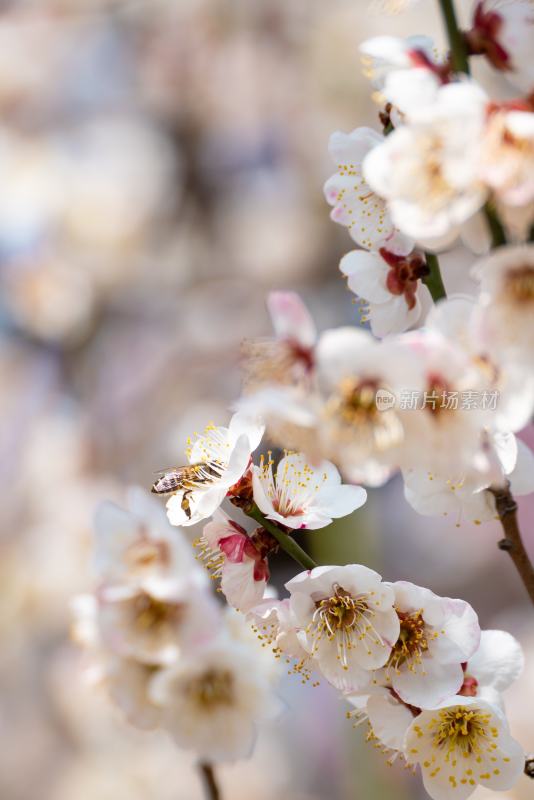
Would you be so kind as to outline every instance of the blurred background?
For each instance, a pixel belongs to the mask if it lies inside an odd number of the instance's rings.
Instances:
[[[0,800],[199,800],[202,795],[193,758],[176,750],[164,734],[140,734],[126,726],[106,698],[84,683],[78,651],[68,642],[69,599],[90,588],[91,523],[95,504],[107,497],[121,503],[127,484],[151,485],[155,469],[182,461],[186,437],[209,420],[223,425],[240,390],[239,352],[242,339],[270,334],[264,294],[273,287],[300,290],[321,328],[358,322],[357,310],[336,268],[340,256],[353,246],[345,230],[330,222],[321,186],[332,171],[326,148],[330,132],[378,122],[359,60],[357,43],[374,33],[430,33],[442,43],[438,14],[428,0],[403,15],[388,16],[365,0],[4,0],[0,5],[0,464],[2,476],[0,586]],[[531,668],[507,697],[514,735],[533,750],[534,635],[529,606],[509,561],[496,547],[497,528],[419,517],[405,504],[399,480],[371,493],[369,503],[352,518],[316,534],[302,534],[303,543],[324,563],[362,561],[392,579],[408,579],[474,603],[484,627],[506,627],[522,640]],[[423,789],[400,765],[386,770],[384,758],[344,718],[345,707],[328,686],[310,689],[289,676],[281,688],[291,712],[261,735],[253,760],[219,770],[226,800],[329,800],[424,797]],[[295,569],[281,558],[273,568],[280,587]],[[521,501],[522,527],[532,530],[534,502]],[[532,789],[525,778],[509,797],[524,800]]]

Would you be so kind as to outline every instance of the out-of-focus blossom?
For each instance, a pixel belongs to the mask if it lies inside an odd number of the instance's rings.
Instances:
[[[400,627],[399,620],[394,608],[394,593],[390,586],[383,583],[379,574],[364,566],[351,564],[346,566],[325,566],[301,573],[287,583],[286,587],[290,593],[290,606],[300,644],[313,658],[315,667],[337,688],[347,691],[361,689],[369,683],[371,671],[384,666],[388,659],[393,645],[398,638]]]
[[[162,724],[171,734],[180,747],[193,750],[202,758],[214,761],[231,761],[249,756],[255,741],[257,723],[273,717],[280,709],[279,703],[273,694],[267,677],[250,651],[229,638],[218,641],[201,652],[185,653],[177,664],[156,674],[150,685],[150,696],[155,704],[162,708]]]
[[[353,251],[344,256],[340,263],[340,270],[348,279],[348,288],[368,303],[365,312],[374,335],[381,338],[390,334],[403,332],[417,323],[422,314],[421,298],[428,291],[422,286],[421,278],[428,273],[428,268],[423,257],[417,253],[402,255],[397,255],[381,247],[379,253],[368,253],[361,251]]]
[[[309,382],[314,371],[314,347],[317,335],[315,325],[309,312],[299,295],[293,292],[270,292],[267,303],[275,334],[275,339],[260,339],[244,342],[244,365],[246,389],[257,389],[265,384],[273,383],[288,384]]]
[[[306,457],[299,453],[289,453],[280,460],[273,475],[274,462],[270,456],[266,461],[263,457],[259,466],[253,466],[253,483],[254,501],[266,517],[290,528],[315,530],[329,525],[333,519],[347,516],[364,504],[367,495],[364,489],[358,486],[342,484],[338,470],[332,463],[324,461],[315,466],[309,463]]]
[[[394,224],[405,234],[421,241],[436,239],[449,235],[474,215],[484,203],[487,193],[477,174],[476,158],[485,121],[485,110],[488,99],[484,92],[474,83],[465,82],[443,86],[437,93],[435,102],[411,113],[408,123],[390,134],[383,143],[369,151],[362,166],[365,179],[376,193],[387,200]]]
[[[407,764],[420,764],[425,789],[434,800],[449,800],[452,796],[462,800],[470,796],[478,784],[497,791],[505,790],[512,787],[524,769],[524,754],[522,748],[511,736],[505,718],[496,706],[475,697],[453,697],[432,710],[424,711],[415,718],[407,732],[405,740],[405,756]]]
[[[512,84],[527,94],[534,86],[534,67],[532,63],[532,40],[534,28],[534,15],[531,0],[479,0],[474,10],[472,28],[467,34],[467,40],[472,52],[482,54],[499,70],[503,71]]]
[[[522,441],[517,439],[511,434],[495,434],[490,444],[497,469],[490,475],[474,473],[455,478],[444,478],[436,474],[420,470],[407,469],[403,472],[405,498],[418,513],[428,516],[449,515],[455,519],[457,527],[465,520],[478,524],[496,519],[497,515],[494,495],[488,490],[492,483],[491,476],[497,487],[508,479],[513,496],[519,496],[531,493],[534,489],[534,454]]]
[[[534,112],[518,110],[497,111],[490,115],[485,131],[480,156],[480,177],[494,192],[499,203],[516,207],[527,207],[534,199]]]
[[[473,274],[480,280],[480,298],[479,333],[485,343],[488,350],[523,365],[530,365],[534,362],[532,344],[534,332],[534,246],[527,245],[515,247],[511,246],[499,248],[487,258],[478,262],[473,269]]]

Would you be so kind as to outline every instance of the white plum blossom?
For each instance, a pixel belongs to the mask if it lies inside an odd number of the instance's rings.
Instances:
[[[181,533],[170,525],[163,510],[153,498],[141,489],[133,488],[128,491],[126,510],[110,502],[104,502],[97,509],[94,522],[95,532],[94,567],[97,578],[108,585],[125,584],[150,589],[151,582],[176,584],[185,579],[190,582],[192,578],[202,584],[203,571],[192,569],[194,562],[189,544]]]
[[[359,47],[365,69],[365,75],[371,80],[373,88],[380,92],[384,89],[388,77],[394,72],[399,72],[405,76],[407,72],[422,66],[427,61],[432,62],[435,48],[433,40],[429,37],[424,35],[414,35],[403,38],[386,35],[380,35],[364,41]]]
[[[486,258],[478,262],[473,269],[473,274],[480,280],[480,310],[478,322],[478,334],[485,342],[488,349],[523,366],[530,367],[534,364],[534,350],[531,345],[534,337],[534,244],[533,245],[507,246],[499,248]]]
[[[459,695],[478,697],[488,701],[502,708],[501,693],[507,689],[522,673],[524,665],[524,655],[520,644],[510,633],[500,630],[484,630],[481,634],[480,647],[464,666],[464,681]]]
[[[218,610],[213,598],[193,580],[189,583],[183,581],[176,586],[168,582],[152,583],[149,592],[146,588],[127,586],[101,586],[97,594],[98,604],[98,624],[101,637],[106,647],[121,657],[133,659],[146,664],[168,664],[175,661],[183,647],[200,646],[213,637],[218,625]]]
[[[316,465],[309,464],[305,455],[298,453],[288,453],[278,463],[273,473],[274,462],[270,456],[266,459],[262,456],[259,466],[253,466],[253,486],[254,500],[257,506],[268,519],[278,522],[289,528],[315,530],[329,525],[333,519],[348,515],[364,504],[367,496],[366,491],[360,486],[342,484],[340,475],[337,469],[331,462],[324,461]]]
[[[420,279],[429,272],[424,258],[417,253],[398,255],[381,248],[379,252],[352,251],[345,255],[340,262],[340,270],[348,279],[348,288],[368,303],[365,312],[373,334],[380,338],[409,329],[419,321],[422,313],[421,297],[425,296],[430,297]]]
[[[337,167],[337,172],[325,183],[324,192],[328,203],[334,207],[331,213],[332,220],[347,227],[352,238],[359,246],[369,250],[375,250],[385,246],[392,252],[409,253],[414,243],[398,232],[393,223],[384,200],[374,192],[363,177],[362,164],[366,156],[374,149],[384,143],[384,137],[372,129],[361,126],[349,134],[338,132],[331,135],[329,146],[329,152]]]
[[[348,694],[346,698],[355,710],[347,712],[347,718],[354,720],[354,728],[367,721],[370,727],[368,739],[372,741],[378,740],[384,752],[393,751],[387,763],[393,763],[403,749],[406,732],[411,724],[418,709],[411,708],[394,693],[390,684],[381,685],[377,683],[360,692]]]
[[[511,788],[522,773],[525,761],[523,750],[510,734],[506,720],[499,708],[479,698],[457,696],[447,700],[432,710],[423,710],[413,721],[406,734],[404,755],[408,764],[420,764],[425,789],[434,800],[464,800],[469,797],[478,785],[497,791],[503,791]]]
[[[406,407],[404,422],[406,433],[406,440],[401,468],[421,468],[444,475],[461,474],[468,468],[489,469],[488,459],[482,447],[482,432],[490,421],[492,413],[489,407],[484,407],[478,398],[490,388],[486,376],[477,369],[463,349],[433,330],[424,330],[406,334],[398,338],[396,345],[399,351],[409,352],[420,373],[413,383],[404,382],[407,388],[401,398],[401,404]]]
[[[276,337],[247,341],[243,344],[245,383],[246,391],[256,390],[263,385],[274,384],[308,384],[312,378],[314,367],[314,347],[317,336],[315,325],[310,313],[298,293],[286,291],[269,292],[267,304],[274,331]]]
[[[425,327],[430,330],[436,331],[464,351],[475,368],[488,382],[488,392],[480,398],[481,404],[491,406],[493,411],[493,425],[497,430],[505,432],[521,430],[529,422],[534,410],[534,376],[508,358],[502,357],[485,337],[480,318],[482,313],[478,302],[472,297],[460,295],[452,295],[436,304],[428,314]]]
[[[160,726],[161,720],[161,710],[152,701],[149,695],[149,688],[150,682],[159,669],[158,667],[131,659],[125,659],[110,655],[106,664],[105,684],[112,700],[119,707],[130,724],[142,730],[152,730]]]
[[[340,465],[344,474],[351,480],[375,485],[385,481],[391,469],[400,463],[405,442],[404,413],[398,405],[398,390],[405,385],[416,386],[418,377],[415,360],[410,353],[386,342],[378,343],[367,331],[344,327],[322,333],[317,348],[318,373],[323,396],[322,407],[319,413],[321,440],[324,448]],[[387,401],[383,407],[381,400]]]
[[[174,472],[172,469],[154,484],[153,491],[159,494],[170,494],[167,504],[167,515],[170,523],[177,526],[194,524],[210,516],[221,504],[231,486],[237,483],[248,469],[252,453],[258,445],[263,434],[263,426],[251,419],[235,413],[228,427],[210,425],[191,443],[186,452],[189,464],[184,474],[184,468],[180,468],[179,487],[167,480],[170,474],[174,480]]]
[[[475,83],[464,82],[445,85],[437,91],[435,102],[411,112],[408,123],[391,133],[383,143],[370,150],[364,161],[363,172],[365,180],[376,193],[387,200],[393,223],[406,235],[420,241],[439,239],[450,235],[456,231],[479,210],[486,200],[487,190],[477,175],[477,156],[484,124],[488,97]]]
[[[287,583],[286,587],[290,593],[290,608],[300,646],[313,658],[315,667],[337,688],[346,691],[361,689],[370,683],[370,671],[384,666],[388,659],[393,645],[398,638],[400,627],[399,620],[394,608],[394,594],[391,587],[383,583],[379,574],[365,566],[352,564],[345,566],[325,566],[301,573]]]
[[[202,759],[216,762],[236,760],[250,756],[255,741],[257,724],[274,716],[281,708],[271,689],[270,682],[263,668],[258,669],[258,660],[250,649],[227,637],[218,640],[201,650],[185,652],[180,660],[170,667],[155,674],[149,688],[151,700],[161,708],[161,723],[169,732],[180,747],[192,750]]]
[[[229,517],[219,508],[213,515],[213,520],[204,527],[202,535],[196,543],[200,548],[200,557],[215,578],[220,578],[222,592],[231,606],[245,613],[253,606],[257,605],[263,598],[269,577],[268,561],[266,556],[267,550],[263,542],[266,535],[262,528],[251,536],[237,523]]]
[[[421,708],[433,707],[459,691],[463,683],[462,665],[474,654],[480,644],[480,629],[476,613],[465,601],[437,596],[431,590],[400,580],[392,585],[395,596],[394,602],[400,624],[400,631],[384,669],[386,680],[390,682],[395,693],[404,703]],[[383,683],[379,675],[378,684]]]
[[[481,178],[492,190],[499,204],[511,206],[513,211],[517,207],[526,207],[534,201],[534,113],[530,110],[509,110],[497,108],[489,117],[481,144],[479,173]]]
[[[532,61],[532,44],[534,32],[534,12],[531,0],[479,0],[474,10],[472,29],[466,35],[472,53],[484,54],[494,67],[504,72],[509,81],[523,92],[528,93],[534,88],[534,65]]]
[[[409,469],[403,470],[405,499],[420,514],[427,516],[449,515],[455,519],[457,527],[465,520],[478,524],[497,519],[497,515],[494,495],[488,490],[492,485],[497,488],[509,480],[511,492],[515,497],[531,493],[534,489],[534,455],[527,445],[512,434],[495,433],[488,444],[492,451],[492,457],[495,461],[495,469],[491,470],[490,474],[473,472],[454,477],[442,477],[438,474],[422,470]]]

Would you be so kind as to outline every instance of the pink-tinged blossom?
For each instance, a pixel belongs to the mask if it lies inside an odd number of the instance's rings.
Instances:
[[[367,496],[366,491],[360,486],[342,484],[340,475],[337,469],[332,463],[325,461],[315,465],[309,463],[305,455],[298,453],[289,453],[280,460],[273,472],[274,462],[269,456],[267,460],[262,458],[259,466],[253,466],[253,481],[254,501],[267,518],[280,523],[290,528],[315,530],[329,525],[333,519],[347,516],[364,504]]]
[[[374,336],[381,338],[394,333],[400,333],[414,326],[420,319],[422,312],[421,297],[431,297],[421,280],[429,271],[424,258],[419,254],[397,255],[382,247],[378,253],[361,251],[353,251],[344,256],[340,263],[340,271],[346,276],[349,289],[365,301],[367,305],[364,310]]]
[[[275,335],[275,338],[265,338],[247,341],[243,345],[243,367],[247,392],[271,384],[309,384],[313,376],[315,363],[314,348],[317,336],[315,325],[310,313],[298,294],[290,291],[275,291],[268,294],[267,304]]]
[[[534,10],[530,0],[479,0],[474,10],[473,27],[467,34],[467,41],[472,52],[484,55],[495,68],[503,72],[511,83],[525,93],[530,92],[534,86],[534,66],[532,62],[532,44],[534,33]]]
[[[230,605],[244,613],[262,600],[269,577],[269,570],[267,556],[268,549],[264,542],[265,536],[269,536],[263,529],[256,531],[251,536],[220,509],[215,512],[213,520],[204,527],[202,535],[195,543],[199,546],[201,559],[212,573],[214,578],[220,578],[222,591]]]
[[[459,691],[463,682],[462,664],[474,654],[480,644],[480,629],[477,616],[471,606],[462,600],[440,597],[428,589],[408,582],[400,581],[391,585],[395,596],[394,604],[399,618],[400,632],[384,669],[386,679],[403,702],[421,708],[433,707]],[[379,675],[378,682],[383,682]]]

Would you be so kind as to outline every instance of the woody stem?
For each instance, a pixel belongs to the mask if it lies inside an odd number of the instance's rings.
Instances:
[[[505,536],[498,544],[499,548],[508,552],[531,599],[534,604],[534,567],[527,552],[522,539],[517,517],[517,504],[511,492],[509,484],[501,488],[489,488],[495,499],[496,508]]]
[[[305,569],[310,570],[317,566],[316,562],[299,546],[295,540],[275,524],[267,519],[256,505],[253,505],[251,509],[247,511],[247,515],[255,520],[276,539],[281,548],[292,558]]]
[[[221,793],[217,781],[214,769],[212,764],[208,762],[200,762],[198,766],[201,775],[205,790],[205,793],[207,800],[221,800]]]

